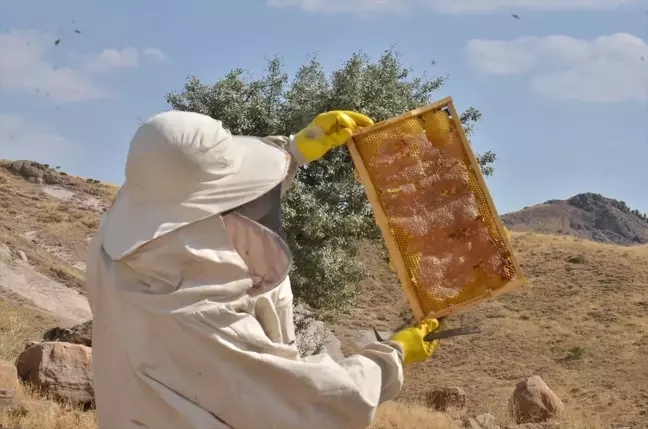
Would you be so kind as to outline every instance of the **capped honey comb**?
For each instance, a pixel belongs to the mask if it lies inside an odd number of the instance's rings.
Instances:
[[[361,130],[354,135],[349,147],[358,175],[364,187],[390,254],[391,261],[417,319],[447,316],[525,284],[526,280],[518,264],[451,99],[447,98],[438,102]]]

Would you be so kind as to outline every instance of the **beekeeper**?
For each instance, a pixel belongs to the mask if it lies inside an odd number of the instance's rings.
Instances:
[[[354,112],[334,111],[317,116],[309,127],[293,136],[260,138],[232,136],[219,121],[197,113],[170,111],[153,116],[139,128],[131,142],[126,165],[124,184],[103,220],[89,250],[87,269],[87,291],[93,315],[93,374],[98,420],[100,429],[222,429],[279,429],[364,428],[372,422],[378,405],[397,396],[403,381],[403,363],[418,362],[432,355],[439,342],[423,342],[423,336],[439,327],[435,319],[396,334],[390,341],[372,343],[361,352],[336,362],[326,354],[301,359],[296,346],[293,319],[293,298],[288,277],[292,259],[281,225],[280,198],[292,181],[297,167],[322,157],[328,150],[345,143],[356,129],[372,124],[370,119]]]

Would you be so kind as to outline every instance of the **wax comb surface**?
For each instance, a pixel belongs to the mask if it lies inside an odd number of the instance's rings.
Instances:
[[[359,177],[364,187],[389,251],[391,260],[416,318],[447,316],[525,284],[526,280],[518,264],[451,99],[447,98],[434,104],[363,129],[354,135],[349,147]]]

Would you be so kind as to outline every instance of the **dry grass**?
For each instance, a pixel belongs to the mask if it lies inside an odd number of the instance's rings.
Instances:
[[[434,358],[424,364],[414,365],[406,369],[406,383],[399,400],[418,401],[429,390],[439,387],[462,387],[469,398],[468,410],[474,415],[489,412],[502,420],[506,418],[505,406],[518,380],[535,374],[541,376],[566,404],[572,420],[582,422],[583,427],[595,427],[599,424],[648,428],[648,297],[645,290],[648,283],[648,246],[627,248],[568,238],[526,233],[512,233],[512,242],[531,284],[494,301],[481,305],[449,320],[449,325],[479,325],[484,333],[444,341]],[[354,314],[349,315],[337,331],[347,338],[358,329],[368,329],[373,325],[385,329],[398,329],[411,315],[395,276],[375,251],[367,250],[366,257],[374,271],[364,285],[362,301]]]
[[[445,413],[436,412],[425,406],[414,402],[393,401],[383,404],[378,410],[375,421],[368,429],[466,429],[466,421],[477,416],[468,413],[464,410],[450,410]],[[598,423],[585,423],[577,417],[568,414],[553,422],[563,429],[603,429],[609,427]],[[499,427],[514,427],[518,425],[507,416],[496,420]],[[540,429],[540,427],[531,426],[526,429]],[[496,410],[487,414],[501,414]]]
[[[105,184],[105,188],[107,196],[110,201],[114,200],[114,199],[119,191],[120,187],[119,185],[109,184]]]
[[[96,214],[77,209],[72,204],[65,202],[57,203],[46,203],[38,205],[38,214],[36,219],[40,222],[48,226],[49,231],[57,235],[61,236],[66,233],[70,233],[70,227],[75,228],[80,224],[92,231],[98,227],[99,219]]]
[[[40,393],[20,384],[17,390],[17,397],[24,407],[0,411],[0,427],[20,429],[97,429],[96,416],[93,411],[84,411],[69,404],[64,404],[53,401]]]
[[[76,195],[69,200],[60,200],[46,194],[42,185],[29,183],[0,167],[0,243],[7,243],[11,248],[24,251],[36,270],[45,275],[81,291],[84,280],[84,272],[75,267],[75,263],[84,261],[88,240],[98,226],[100,211],[85,204],[91,198],[101,206],[107,206],[113,194],[113,187],[102,185],[91,185],[81,181],[73,188],[68,189]]]
[[[58,325],[59,321],[55,316],[34,307],[28,302],[14,294],[0,289],[0,359],[8,361],[13,361],[24,348],[26,342],[40,339],[45,331]]]
[[[0,411],[0,428],[33,429],[96,429],[95,414],[91,412],[85,412],[69,404],[62,404],[54,401],[30,387],[21,384],[15,385],[13,380],[5,380],[0,378],[0,387],[15,388],[17,399],[25,405],[20,408],[11,410],[7,409]],[[57,325],[58,321],[54,316],[32,307],[27,303],[5,292],[0,297],[0,359],[13,363],[24,347],[26,342],[30,340],[39,340],[45,331]]]
[[[426,407],[416,404],[411,404],[400,402],[389,402],[382,405],[378,410],[375,421],[368,429],[453,429],[457,429],[461,428],[461,421],[455,420],[451,416],[444,414],[435,412]]]

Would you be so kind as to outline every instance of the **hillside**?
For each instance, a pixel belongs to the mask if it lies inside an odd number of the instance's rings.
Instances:
[[[569,235],[599,242],[625,245],[648,244],[648,217],[635,210],[630,209],[625,203],[593,193],[584,193],[565,200],[551,200],[541,204],[525,208],[520,211],[504,214],[501,219],[511,231],[535,232],[558,235]]]
[[[504,427],[511,427],[505,408],[517,381],[531,375],[540,375],[564,402],[568,411],[564,422],[555,426],[525,426],[529,429],[557,427],[575,429],[648,428],[648,297],[648,245],[625,247],[574,238],[516,231],[527,226],[509,221],[513,244],[531,285],[489,303],[480,305],[449,321],[449,326],[478,325],[484,333],[444,341],[433,360],[406,368],[406,383],[397,403],[384,405],[380,411],[375,429],[450,428],[461,418],[490,412]],[[0,163],[0,359],[14,359],[28,340],[39,339],[45,331],[56,326],[70,326],[86,319],[89,312],[83,298],[84,254],[101,214],[109,205],[117,189],[93,180],[67,176],[40,164],[4,163]],[[395,330],[409,323],[411,314],[394,274],[388,268],[384,256],[370,246],[364,246],[362,256],[371,275],[363,282],[360,301],[352,314],[345,315],[333,328],[347,353],[356,349],[359,329]],[[93,413],[69,407],[54,412],[46,421],[0,414],[0,426],[51,429],[95,429]],[[457,386],[466,392],[467,402],[465,410],[440,415],[418,405],[432,389]],[[569,207],[591,213],[565,202]],[[25,396],[40,397],[27,391]]]
[[[573,418],[583,423],[585,428],[648,427],[648,355],[648,298],[645,293],[648,282],[648,246],[623,247],[592,242],[575,238],[512,232],[512,243],[530,283],[527,287],[503,296],[498,300],[476,307],[449,321],[450,327],[476,325],[482,328],[483,334],[446,340],[430,362],[406,368],[406,385],[400,397],[409,400],[421,400],[426,392],[437,387],[460,387],[467,392],[471,414],[489,412],[504,419],[506,402],[516,381],[531,374],[539,374],[565,402]],[[365,291],[357,310],[337,330],[349,343],[358,327],[368,328],[374,324],[380,330],[395,329],[408,323],[409,311],[394,275],[370,248],[364,256],[375,270],[363,286]]]

